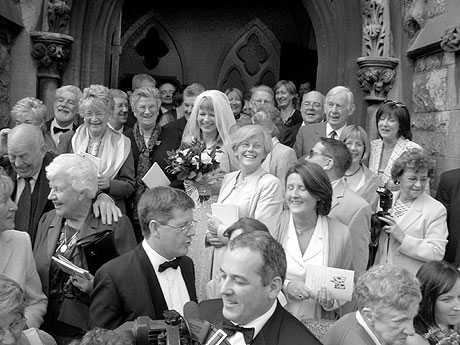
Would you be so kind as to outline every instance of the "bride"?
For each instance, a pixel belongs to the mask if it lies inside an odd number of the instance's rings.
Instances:
[[[208,216],[211,212],[210,205],[216,201],[224,174],[233,170],[235,166],[229,153],[229,148],[231,147],[230,130],[236,123],[227,96],[222,92],[215,90],[209,90],[200,94],[195,101],[191,114],[184,131],[181,143],[190,144],[195,140],[199,140],[204,143],[205,149],[209,152],[217,149],[223,151],[219,169],[206,175],[199,181],[184,181],[185,190],[196,202],[195,214],[196,226],[196,234],[189,249],[188,255],[193,259],[195,265],[197,294],[200,301],[206,298],[206,284],[211,278],[211,271],[213,247],[204,245],[207,228]]]

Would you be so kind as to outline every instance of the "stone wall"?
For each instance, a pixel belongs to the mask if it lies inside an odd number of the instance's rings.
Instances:
[[[0,129],[8,126],[10,103],[9,89],[10,83],[10,75],[11,59],[10,48],[7,37],[3,37],[3,32],[0,36]]]

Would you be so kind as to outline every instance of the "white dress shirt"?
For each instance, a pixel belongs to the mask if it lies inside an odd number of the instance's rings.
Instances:
[[[266,323],[274,313],[277,305],[277,301],[275,300],[272,306],[263,314],[257,318],[250,322],[244,325],[238,325],[244,328],[254,328],[254,333],[253,340],[261,330]],[[237,332],[227,339],[231,345],[247,345],[244,339],[243,333]]]
[[[337,135],[336,139],[339,140],[341,134],[343,130],[346,126],[347,125],[345,125],[340,128],[336,130],[333,129],[327,121],[326,126],[326,137],[329,138],[331,137],[331,132],[334,131],[335,131]]]
[[[183,316],[183,308],[186,302],[190,301],[189,294],[182,275],[180,266],[175,269],[169,268],[160,273],[158,269],[160,265],[168,260],[163,257],[150,247],[146,240],[143,239],[142,246],[147,255],[152,266],[153,267],[169,310],[175,310]]]
[[[17,176],[17,185],[15,199],[15,203],[18,204],[21,195],[25,187],[25,183],[26,183],[24,178]],[[30,181],[31,193],[32,194],[41,169],[41,165],[39,170],[38,169],[37,173],[32,176]]]
[[[55,133],[54,134],[53,128],[59,128],[73,130],[73,123],[70,124],[70,125],[63,127],[58,125],[56,120],[54,118],[50,126],[50,134],[52,138],[56,145],[56,147],[59,143],[59,139],[63,132]]]

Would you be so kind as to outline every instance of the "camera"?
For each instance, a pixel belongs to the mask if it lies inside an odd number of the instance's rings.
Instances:
[[[389,211],[392,207],[393,201],[393,195],[391,191],[385,187],[379,187],[376,192],[379,194],[379,204],[381,211],[377,212],[371,216],[371,236],[369,246],[369,257],[368,268],[372,266],[374,262],[377,250],[379,243],[379,237],[381,232],[383,228],[387,223],[378,218],[380,217],[389,215]]]

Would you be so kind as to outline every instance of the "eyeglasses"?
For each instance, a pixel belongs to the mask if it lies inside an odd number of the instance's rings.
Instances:
[[[153,222],[157,224],[162,226],[169,227],[183,233],[187,233],[191,230],[195,228],[197,222],[194,220],[181,226],[177,226],[168,224],[161,223],[155,220],[151,220],[151,222]]]
[[[382,103],[385,104],[387,104],[392,105],[399,108],[403,108],[407,109],[406,105],[400,102],[395,101],[391,100],[386,100]]]
[[[7,330],[12,333],[15,333],[23,330],[26,325],[26,320],[24,316],[22,314],[19,318],[15,320],[5,329],[6,328],[0,328],[0,338],[1,338],[5,337],[6,333],[6,330]]]

